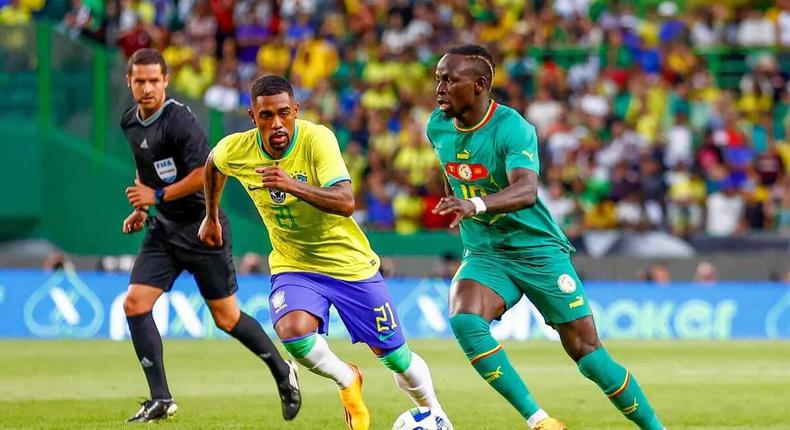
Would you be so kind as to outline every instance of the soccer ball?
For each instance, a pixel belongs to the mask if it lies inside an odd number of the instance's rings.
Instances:
[[[415,407],[405,412],[398,417],[393,425],[392,430],[454,430],[448,418],[440,411],[436,411],[426,407]]]

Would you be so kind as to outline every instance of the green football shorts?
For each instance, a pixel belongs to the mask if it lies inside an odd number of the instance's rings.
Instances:
[[[490,255],[472,254],[465,255],[453,282],[463,279],[470,279],[478,282],[491,289],[503,298],[506,310],[518,303],[522,295],[526,295],[542,315],[547,324],[554,325],[569,322],[590,315],[591,311],[582,283],[577,274],[568,253],[557,251],[547,255],[535,256],[528,256],[510,253]]]

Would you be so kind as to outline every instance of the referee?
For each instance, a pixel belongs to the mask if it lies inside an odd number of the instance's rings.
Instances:
[[[151,399],[145,401],[128,422],[147,422],[172,416],[178,408],[169,390],[164,369],[162,340],[152,315],[153,305],[163,293],[170,290],[176,278],[185,270],[192,274],[217,326],[238,340],[266,363],[275,379],[281,400],[283,417],[291,421],[299,411],[301,400],[295,365],[283,360],[275,346],[256,320],[239,309],[236,298],[237,285],[227,218],[221,213],[224,234],[222,247],[208,247],[198,239],[199,226],[205,215],[203,188],[203,167],[210,151],[206,136],[188,107],[166,96],[168,81],[167,66],[161,54],[153,49],[140,49],[128,59],[126,78],[136,105],[126,110],[121,119],[121,126],[133,153],[136,165],[136,183],[126,189],[126,195],[134,210],[123,222],[123,233],[130,234],[148,227],[132,272],[124,307],[133,344],[150,388]],[[148,211],[151,206],[156,206],[156,215],[150,215]]]

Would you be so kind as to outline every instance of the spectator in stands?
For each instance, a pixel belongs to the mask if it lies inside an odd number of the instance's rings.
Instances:
[[[640,178],[637,172],[629,168],[627,163],[625,161],[621,161],[616,164],[612,170],[610,180],[610,197],[616,202],[625,198],[629,195],[639,190],[640,186]]]
[[[33,8],[23,5],[21,0],[10,0],[9,2],[0,8],[0,25],[14,26],[26,24],[30,22],[33,12],[43,7],[43,1],[41,5],[31,5]]]
[[[403,142],[393,160],[393,167],[407,175],[407,179],[409,183],[415,186],[420,187],[424,186],[428,179],[426,173],[438,164],[434,150],[427,141],[423,129],[417,124],[413,122],[409,125],[407,137]]]
[[[413,234],[420,230],[423,214],[426,209],[423,205],[423,201],[419,194],[416,186],[408,182],[405,171],[400,171],[395,174],[400,178],[401,185],[392,202],[392,206],[395,218],[395,231],[401,234]]]
[[[737,38],[738,43],[743,46],[773,46],[776,41],[776,29],[772,22],[758,10],[754,8],[746,7],[741,12],[742,16],[738,27]]]
[[[657,220],[654,214],[651,216],[645,203],[643,194],[639,191],[635,190],[628,194],[616,204],[616,216],[618,228],[628,231],[644,231],[657,226],[660,219]]]
[[[664,148],[664,165],[669,168],[673,168],[680,163],[687,166],[691,165],[693,161],[693,135],[688,123],[687,113],[679,112],[675,116],[675,123],[666,133]]]
[[[262,258],[259,254],[252,252],[248,252],[243,255],[240,264],[239,262],[238,274],[242,275],[257,274],[263,273],[264,263]]]
[[[396,191],[392,185],[387,182],[386,171],[378,169],[371,169],[367,176],[367,190],[365,196],[365,205],[367,208],[367,223],[365,224],[367,228],[378,230],[388,230],[394,228],[395,224],[395,217],[392,204],[392,200]]]
[[[291,56],[290,49],[285,42],[285,37],[281,34],[276,34],[273,38],[259,48],[256,59],[259,74],[268,74],[285,75],[291,62]]]
[[[778,198],[777,207],[775,212],[776,228],[782,235],[790,235],[790,174],[783,179],[782,184],[778,184],[777,190]]]
[[[217,41],[218,23],[211,10],[210,0],[197,0],[194,5],[193,13],[185,24],[185,31],[191,43],[197,45],[202,45],[210,41],[216,45]]]
[[[49,271],[74,270],[74,266],[66,254],[61,251],[54,251],[49,254],[43,263],[42,266],[43,269]]]
[[[701,283],[708,284],[715,284],[718,280],[718,276],[716,267],[712,263],[708,261],[702,260],[697,266],[695,273],[694,280]]]
[[[140,49],[152,47],[158,32],[156,28],[146,24],[136,13],[128,14],[129,26],[120,28],[121,32],[119,35],[117,43],[123,52],[127,57]]]
[[[229,112],[238,109],[240,104],[240,96],[241,92],[237,77],[234,72],[227,72],[218,78],[218,82],[211,86],[206,92],[203,99],[206,106],[224,112]]]
[[[269,31],[269,27],[265,21],[256,14],[250,13],[245,13],[238,17],[238,24],[235,29],[235,38],[238,48],[239,72],[242,80],[247,81],[255,75],[257,70],[256,63],[259,49],[268,43]]]
[[[562,226],[566,223],[566,219],[574,212],[575,206],[573,201],[566,193],[563,184],[559,181],[554,180],[549,182],[546,188],[540,190],[540,197],[552,217],[557,224]]]
[[[667,174],[669,188],[667,210],[667,222],[671,233],[681,237],[687,237],[702,231],[703,223],[703,205],[706,194],[705,184],[699,176],[690,172],[684,164],[678,164],[673,171]]]
[[[615,203],[610,200],[603,200],[594,205],[591,209],[587,210],[584,217],[584,225],[585,229],[594,230],[609,230],[617,227],[618,222]]]
[[[633,5],[572,0],[555,2],[485,1],[447,1],[326,2],[314,0],[125,0],[115,3],[76,0],[62,23],[74,33],[118,43],[124,52],[143,46],[161,46],[171,69],[171,89],[222,111],[241,111],[250,104],[247,97],[235,94],[258,74],[279,74],[293,79],[303,118],[331,124],[347,157],[358,206],[356,214],[367,228],[395,229],[396,220],[392,199],[425,205],[437,194],[431,176],[436,175],[433,151],[424,138],[425,119],[436,106],[432,96],[434,56],[449,44],[487,43],[500,67],[493,79],[494,98],[519,110],[538,128],[542,168],[549,184],[545,201],[570,237],[591,229],[616,228],[619,210],[620,222],[632,228],[664,229],[682,237],[707,232],[725,236],[748,228],[767,231],[786,228],[781,185],[790,172],[790,139],[785,126],[790,126],[787,54],[747,53],[744,74],[729,65],[740,57],[710,49],[721,45],[768,46],[774,43],[790,47],[790,0],[781,0],[765,11],[747,5],[738,11],[723,2],[688,13],[685,2],[656,1],[636,12]],[[40,0],[9,0],[0,10],[0,21],[23,20]],[[407,194],[392,170],[402,171],[415,192]],[[421,218],[419,228],[434,228],[440,220]],[[721,185],[728,181],[738,190],[729,198]],[[702,210],[705,204],[733,211]]]
[[[217,68],[217,61],[213,54],[215,43],[213,39],[203,37],[201,43],[184,64],[173,74],[171,74],[171,83],[178,92],[187,96],[193,99],[200,98],[213,83]]]
[[[665,263],[661,262],[657,262],[650,265],[647,270],[640,274],[640,278],[645,281],[663,285],[670,284],[672,281],[671,273],[668,267]]]
[[[376,152],[389,162],[393,159],[398,148],[398,142],[395,134],[387,128],[384,118],[383,112],[378,112],[371,115],[368,123],[368,127],[370,131],[370,136],[369,140],[370,150]]]
[[[690,32],[690,36],[693,46],[700,48],[715,46],[720,44],[723,39],[723,27],[720,22],[714,22],[715,7],[713,11],[705,7],[698,7],[693,17],[693,23]]]
[[[318,82],[326,79],[334,73],[339,64],[339,57],[336,46],[329,41],[326,27],[322,27],[322,32],[315,37],[312,36],[301,41],[298,46],[291,65],[291,69],[292,79],[298,78],[302,87],[308,90],[313,90],[317,86]]]
[[[778,38],[782,47],[790,47],[790,0],[780,0],[776,3],[780,9],[777,18],[777,24]]]
[[[745,206],[744,200],[733,179],[727,178],[722,185],[722,190],[709,195],[707,199],[707,207],[706,230],[707,234],[718,237],[729,236],[742,232],[744,227],[743,222],[743,217]]]
[[[75,38],[81,36],[100,42],[105,42],[106,18],[106,11],[104,2],[99,1],[71,0],[72,9],[66,15],[63,21],[63,25],[70,36]]]

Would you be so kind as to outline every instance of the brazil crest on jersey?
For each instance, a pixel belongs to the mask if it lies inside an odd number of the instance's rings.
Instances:
[[[231,134],[220,141],[212,152],[214,164],[223,174],[237,178],[250,196],[261,216],[269,234],[273,249],[269,259],[272,274],[287,272],[309,272],[322,274],[343,280],[356,281],[370,278],[378,272],[379,258],[372,250],[366,237],[353,219],[324,212],[289,194],[278,190],[261,187],[261,175],[255,172],[256,168],[277,165],[294,179],[316,186],[323,187],[350,180],[349,174],[343,160],[334,133],[327,127],[298,119],[291,143],[281,159],[274,160],[265,152],[257,129]]]
[[[438,108],[432,112],[427,125],[427,133],[455,196],[461,198],[480,197],[500,191],[509,185],[507,172],[515,168],[527,168],[539,174],[538,148],[535,127],[529,123],[517,112],[511,108],[492,101],[480,124],[467,129],[459,126],[454,119],[448,119]],[[533,207],[504,214],[481,214],[461,222],[460,226],[463,243],[468,253],[506,252],[541,253],[553,249],[561,249],[571,253],[575,251],[560,228],[553,220],[544,204],[538,199]]]

